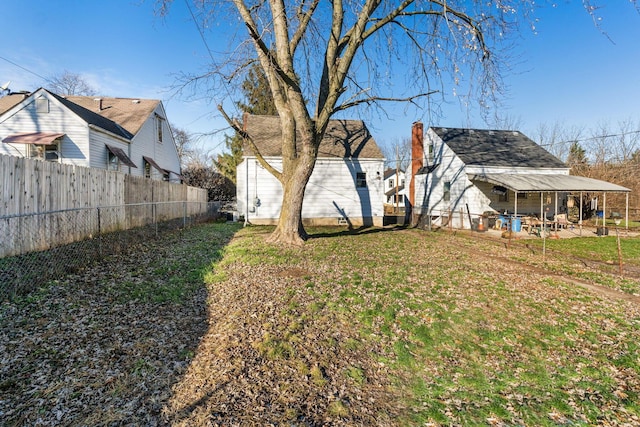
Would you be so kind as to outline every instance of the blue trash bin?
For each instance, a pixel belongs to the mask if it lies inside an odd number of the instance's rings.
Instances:
[[[522,223],[520,218],[512,218],[511,223],[512,226],[511,229],[514,232],[520,232]]]

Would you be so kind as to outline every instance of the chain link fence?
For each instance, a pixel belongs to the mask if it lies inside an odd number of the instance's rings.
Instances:
[[[184,229],[198,223],[226,218],[220,211],[220,202],[165,202],[67,210],[23,215],[0,216],[0,301],[34,289],[50,280],[78,271],[108,256],[125,252],[140,242],[156,238],[162,233]]]

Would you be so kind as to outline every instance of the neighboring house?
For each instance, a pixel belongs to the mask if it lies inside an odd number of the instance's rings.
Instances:
[[[308,225],[327,225],[344,224],[352,226],[371,225],[382,225],[384,196],[383,183],[384,157],[363,121],[347,120],[332,120],[320,145],[316,164],[306,189],[302,212],[303,222]],[[279,218],[283,194],[281,183],[259,164],[253,152],[245,145],[242,162],[237,167],[237,200],[238,212],[250,222],[256,224],[276,224]],[[278,170],[282,170],[280,119],[276,116],[260,116],[244,114],[244,129],[251,137],[264,158]]]
[[[412,172],[409,195],[414,221],[427,219],[443,224],[450,219],[454,228],[471,228],[469,217],[477,218],[486,212],[506,213],[511,215],[530,214],[542,219],[542,212],[549,218],[567,210],[567,196],[576,197],[585,193],[604,192],[614,192],[629,193],[629,189],[610,183],[588,178],[569,175],[569,168],[562,162],[519,131],[443,128],[430,128],[424,133],[420,122],[414,124],[412,142]]]
[[[405,204],[405,172],[400,169],[387,168],[384,173],[385,204],[393,207],[404,208]]]
[[[0,99],[0,154],[33,158],[80,166],[112,170],[153,179],[180,182],[180,163],[175,142],[161,101],[127,98],[72,96],[61,97],[42,88],[32,93],[21,93],[11,94]]]

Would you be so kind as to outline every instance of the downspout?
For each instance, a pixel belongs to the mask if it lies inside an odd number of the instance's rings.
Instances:
[[[246,179],[245,183],[246,191],[245,216],[244,227],[250,225],[249,218],[249,167],[248,169],[249,162],[248,158],[245,158],[245,163]]]

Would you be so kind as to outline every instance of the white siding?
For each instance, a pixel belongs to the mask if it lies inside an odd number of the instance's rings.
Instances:
[[[345,218],[356,226],[364,223],[382,224],[384,196],[382,175],[384,166],[382,159],[343,160],[339,159],[318,159],[306,189],[302,215],[304,219],[310,222],[329,224],[338,224],[338,218]],[[244,158],[237,170],[237,202],[239,214],[246,215],[248,191],[249,221],[255,223],[275,223],[279,217],[282,200],[282,189],[280,183],[270,173],[260,166],[254,157]],[[356,188],[356,172],[366,172],[367,188]],[[281,170],[282,164],[281,159],[268,159],[276,169]],[[259,199],[259,207],[255,199]]]
[[[491,209],[490,204],[491,200],[467,178],[468,171],[466,166],[456,154],[433,133],[429,130],[426,135],[426,147],[430,142],[434,145],[432,164],[438,164],[431,174],[417,175],[415,189],[415,213],[435,217],[451,217],[451,225],[455,228],[470,228],[469,213],[474,218],[486,211]],[[449,200],[445,200],[444,188],[446,182],[450,183]]]
[[[486,211],[494,210],[500,212],[514,210],[516,197],[514,192],[508,191],[507,200],[501,200],[500,196],[491,192],[494,185],[482,182],[471,182],[467,175],[497,174],[501,173],[510,174],[569,174],[569,168],[532,168],[467,166],[461,160],[430,128],[425,134],[425,147],[433,144],[433,159],[423,159],[424,164],[440,165],[431,173],[416,176],[415,196],[416,200],[415,213],[435,217],[451,215],[452,227],[457,228],[470,228],[469,217],[476,218]],[[540,194],[536,193],[521,195],[517,200],[517,213],[534,213],[540,211]],[[446,182],[451,182],[450,201],[444,201],[444,186]],[[428,149],[424,150],[427,155]]]
[[[177,173],[181,171],[176,145],[163,108],[161,103],[150,116],[132,140],[130,150],[124,152],[129,152],[131,160],[137,165],[137,168],[131,168],[131,175],[140,176],[144,176],[144,167],[143,156],[151,157],[161,168]],[[164,118],[163,123],[163,142],[158,141],[157,133],[156,114]],[[152,167],[151,170],[151,178],[161,180],[163,175]],[[172,181],[175,177],[172,173]]]
[[[91,152],[90,163],[90,167],[100,169],[106,169],[108,161],[108,151],[105,145],[110,145],[122,149],[129,157],[130,144],[122,139],[121,138],[117,138],[99,130],[94,129],[90,129]],[[119,172],[130,174],[129,170],[135,170],[135,168],[131,168],[125,165],[120,162]]]
[[[29,98],[27,103],[18,105],[4,115],[0,127],[0,140],[15,133],[36,132],[53,132],[66,133],[61,142],[61,163],[79,166],[89,166],[89,132],[87,124],[46,92],[42,91]],[[0,143],[0,154],[24,157],[27,151],[26,144],[12,144]],[[36,101],[39,97],[49,100],[49,112],[41,113],[36,113]]]
[[[384,183],[384,190],[385,194],[395,189],[396,186],[401,187],[402,183],[405,179],[405,173],[401,171],[396,175],[395,173],[387,178]],[[404,207],[404,198],[406,186],[398,191],[398,195],[401,201],[398,204],[399,207]],[[393,194],[386,197],[385,203],[390,204],[395,204],[394,198],[395,192]]]

